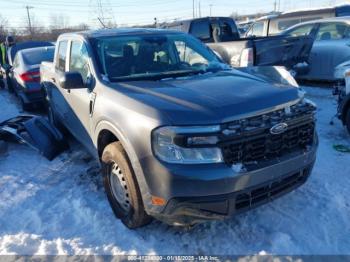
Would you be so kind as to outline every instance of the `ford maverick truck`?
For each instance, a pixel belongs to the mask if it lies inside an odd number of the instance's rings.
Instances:
[[[47,92],[50,121],[60,128],[66,128],[101,164],[106,194],[114,213],[128,228],[135,228],[146,224],[153,218],[175,225],[189,225],[208,220],[224,219],[241,212],[249,210],[283,195],[297,188],[308,179],[315,161],[318,142],[315,127],[315,105],[306,99],[300,88],[286,84],[278,84],[251,74],[234,70],[221,62],[216,55],[196,38],[187,34],[170,30],[134,29],[110,29],[64,34],[58,38],[53,63],[44,62],[41,66],[41,82]]]

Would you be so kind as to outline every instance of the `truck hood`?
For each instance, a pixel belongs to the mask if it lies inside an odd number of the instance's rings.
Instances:
[[[285,106],[289,103],[294,103],[300,99],[300,91],[295,87],[274,83],[270,83],[262,79],[255,76],[234,70],[234,71],[215,73],[217,74],[208,74],[186,78],[170,79],[158,81],[138,81],[118,83],[127,94],[128,97],[156,110],[161,114],[165,114],[173,125],[217,124],[230,121],[239,118],[276,109]]]

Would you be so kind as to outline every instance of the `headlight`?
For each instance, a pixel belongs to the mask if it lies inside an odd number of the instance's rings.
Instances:
[[[220,126],[209,126],[205,127],[162,127],[153,131],[152,136],[152,145],[155,155],[161,160],[168,163],[191,164],[223,163],[223,159],[221,151],[216,145],[218,141],[218,137],[216,135],[220,130]]]

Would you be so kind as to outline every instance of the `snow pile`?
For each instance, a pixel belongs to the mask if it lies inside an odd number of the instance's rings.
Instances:
[[[312,175],[307,183],[293,193],[252,211],[235,217],[229,220],[198,225],[190,231],[168,226],[156,221],[144,228],[132,231],[125,228],[114,216],[106,199],[97,165],[78,144],[73,144],[71,152],[65,152],[51,163],[25,146],[10,144],[7,153],[0,156],[0,254],[134,254],[238,254],[350,254],[350,200],[348,196],[350,189],[350,155],[337,152],[331,147],[335,144],[350,145],[350,138],[338,120],[334,127],[328,124],[336,108],[330,89],[306,88],[310,98],[318,104],[318,129],[320,137],[320,144],[317,163]],[[0,91],[0,100],[1,108],[0,121],[18,114],[15,99],[4,91]]]

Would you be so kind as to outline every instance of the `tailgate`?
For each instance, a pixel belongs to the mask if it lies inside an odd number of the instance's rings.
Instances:
[[[255,65],[258,66],[284,66],[290,68],[299,63],[307,62],[314,42],[314,38],[307,36],[295,37],[285,36],[279,35],[281,36],[273,36],[264,38],[260,38],[252,39],[254,41],[255,53]]]

